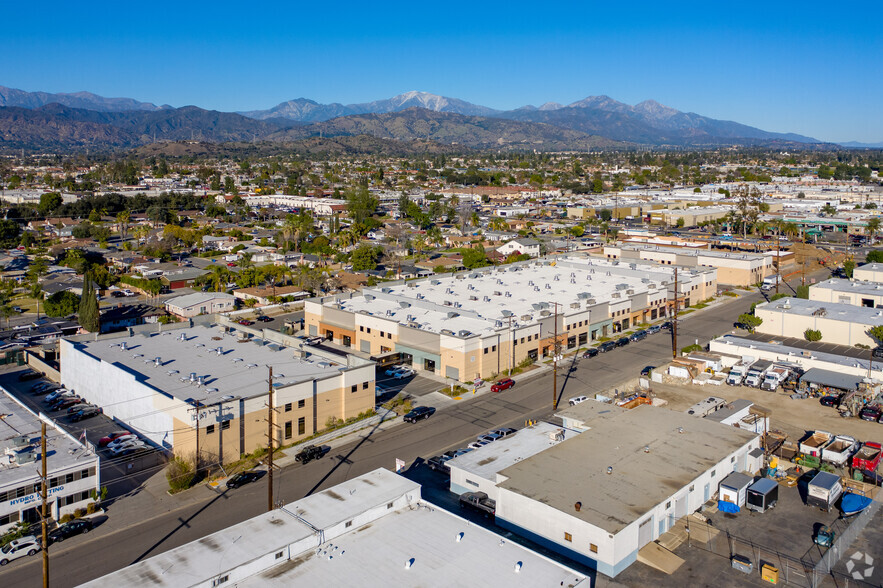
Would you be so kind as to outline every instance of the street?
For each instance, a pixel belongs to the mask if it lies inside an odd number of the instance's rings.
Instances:
[[[522,427],[527,419],[549,419],[554,413],[552,406],[552,372],[545,372],[500,394],[487,394],[466,398],[440,410],[430,419],[411,425],[403,424],[375,434],[366,430],[359,440],[334,449],[323,458],[306,465],[296,465],[276,473],[274,483],[275,499],[290,502],[380,467],[394,469],[396,457],[410,464],[417,458],[427,458],[446,450],[464,446],[489,429],[507,426]],[[107,521],[91,533],[50,549],[51,586],[72,586],[97,577],[242,521],[265,511],[267,506],[267,481],[262,481],[166,512],[143,512],[143,522],[124,527],[114,523],[114,513],[126,508],[126,498],[110,507]],[[672,359],[671,338],[667,330],[643,340],[590,359],[565,358],[559,365],[557,398],[565,407],[567,398],[583,394],[591,395],[637,377],[644,366],[662,364]],[[761,293],[752,293],[706,311],[695,311],[680,320],[678,349],[698,341],[703,346],[711,337],[731,330],[739,314],[746,312],[752,303],[763,300]],[[11,563],[0,575],[2,586],[34,586],[42,574],[40,557],[31,557]],[[197,488],[188,492],[209,492]]]

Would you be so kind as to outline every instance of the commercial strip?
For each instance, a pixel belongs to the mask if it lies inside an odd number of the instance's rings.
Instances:
[[[19,523],[39,523],[42,504],[41,453],[41,418],[19,402],[5,390],[0,387],[0,444],[5,454],[0,467],[0,535]],[[57,519],[80,508],[85,508],[91,500],[92,491],[100,491],[99,458],[94,451],[47,420],[46,430],[48,493],[49,515]]]
[[[278,444],[294,443],[321,430],[330,418],[345,420],[375,408],[374,363],[352,356],[335,360],[305,353],[299,348],[253,339],[223,326],[192,326],[185,323],[178,328],[158,327],[135,329],[130,334],[96,337],[90,334],[61,340],[62,384],[161,448],[183,456],[196,456],[198,446],[200,459],[226,463],[267,445],[268,389],[268,366],[272,368]]]
[[[449,461],[452,474],[451,490],[489,488],[496,499],[496,524],[613,578],[636,560],[639,549],[668,531],[677,520],[693,512],[718,492],[718,483],[731,472],[758,472],[764,463],[759,434],[682,413],[645,405],[631,410],[590,400],[559,413],[565,427],[552,430],[541,423]],[[508,443],[515,449],[506,452]]]
[[[691,268],[708,267],[717,269],[717,283],[737,286],[751,286],[762,281],[764,277],[776,273],[775,255],[751,253],[735,253],[705,249],[700,250],[669,247],[662,247],[655,245],[628,244],[617,246],[604,246],[603,253],[609,259],[628,261],[639,260],[654,262],[666,265],[674,265]]]
[[[451,586],[574,587],[589,586],[590,582],[584,575],[465,520],[423,502],[419,485],[386,470],[378,469],[328,489],[132,565],[86,584],[85,586],[141,586],[147,584],[158,587],[217,586],[261,587],[306,584],[316,586]]]
[[[556,339],[560,349],[572,349],[670,315],[675,300],[674,267],[575,257],[561,257],[487,268],[451,275],[390,283],[377,288],[365,288],[358,294],[328,296],[305,301],[305,327],[311,336],[320,336],[367,354],[401,353],[415,368],[464,382],[497,374],[528,359],[535,360],[553,355]],[[709,268],[679,269],[677,286],[679,307],[688,306],[715,295],[717,287],[716,270]]]

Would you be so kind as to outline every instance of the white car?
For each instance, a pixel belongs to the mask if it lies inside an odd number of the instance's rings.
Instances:
[[[402,366],[394,366],[385,370],[384,374],[391,377],[396,375],[397,373],[403,369]]]
[[[588,396],[578,396],[569,399],[568,402],[570,406],[574,406],[578,404],[588,400]]]
[[[42,549],[38,539],[34,536],[26,536],[13,540],[9,543],[0,549],[0,566],[3,566],[16,559],[26,556],[32,556]]]
[[[147,447],[146,443],[140,440],[134,439],[123,443],[111,449],[111,454],[115,456],[129,449],[134,449],[138,448]]]
[[[392,376],[396,379],[403,379],[412,376],[416,373],[413,369],[405,367]]]
[[[123,444],[127,442],[137,440],[137,436],[134,434],[127,434],[119,437],[108,443],[107,448],[113,450]]]
[[[137,295],[132,291],[128,289],[125,289],[121,291],[125,297],[132,297]]]

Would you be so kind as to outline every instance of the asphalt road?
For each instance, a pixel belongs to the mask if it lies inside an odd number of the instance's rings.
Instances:
[[[306,465],[295,465],[275,474],[276,500],[292,501],[380,467],[394,469],[396,457],[409,464],[419,457],[427,458],[446,450],[464,446],[489,429],[505,426],[521,427],[527,419],[549,418],[552,414],[552,374],[548,372],[500,394],[480,395],[440,410],[431,418],[414,425],[403,425],[375,434],[368,432],[358,441],[333,450],[322,459]],[[90,534],[74,538],[51,550],[51,586],[73,586],[194,540],[264,512],[267,501],[266,480],[221,494],[204,502],[164,513],[144,513],[144,522],[123,530],[103,532],[100,526]],[[559,365],[557,397],[565,404],[568,397],[602,391],[638,375],[643,366],[661,364],[671,359],[671,339],[667,331],[591,359],[567,359]],[[738,298],[717,309],[685,317],[680,324],[679,349],[697,340],[703,345],[712,336],[731,330],[736,318],[754,302],[763,299],[759,293]],[[41,559],[34,557],[13,562],[0,575],[0,586],[37,586],[41,576]],[[118,502],[108,513],[112,518],[114,508],[125,508],[124,502]]]

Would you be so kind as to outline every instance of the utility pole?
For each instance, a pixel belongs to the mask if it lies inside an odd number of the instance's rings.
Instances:
[[[273,484],[273,464],[274,440],[274,415],[273,392],[273,370],[272,366],[268,366],[269,370],[268,389],[268,465],[268,511],[274,510]]]
[[[42,549],[43,571],[43,588],[49,588],[48,528],[48,514],[47,510],[48,488],[47,457],[46,434],[46,423],[41,420],[41,445],[42,493],[41,491],[42,503],[41,515],[42,522],[41,526],[42,530]]]
[[[509,316],[508,319],[509,341],[510,345],[509,356],[509,374],[507,375],[511,376],[514,368],[514,353],[515,341],[514,334],[512,330],[512,316]]]
[[[557,385],[557,364],[559,357],[558,350],[558,331],[557,327],[558,315],[558,307],[559,303],[553,301],[555,307],[554,322],[554,330],[552,350],[553,352],[553,389],[552,406],[553,410],[557,409],[557,398],[558,394]]]
[[[776,276],[775,286],[776,294],[780,293],[779,292],[779,283],[781,279],[780,270],[780,236],[777,232],[776,249],[776,259],[775,263],[776,269]]]
[[[198,478],[200,466],[200,404],[199,400],[194,400],[195,410],[195,423],[196,443],[195,466],[196,477]]]
[[[678,300],[678,268],[674,267],[674,307],[672,321],[672,350],[673,358],[677,358],[677,321],[679,301]]]

